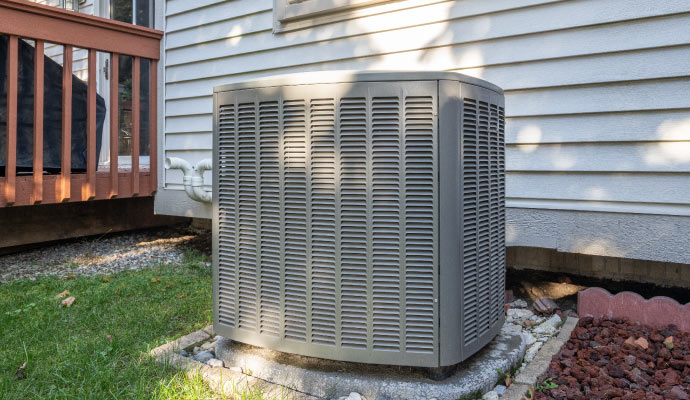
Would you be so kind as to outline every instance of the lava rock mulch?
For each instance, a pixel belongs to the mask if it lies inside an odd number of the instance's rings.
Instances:
[[[684,400],[690,398],[690,332],[682,332],[672,325],[661,329],[638,325],[625,320],[617,320],[582,318],[571,334],[570,339],[553,358],[546,373],[537,380],[535,399],[663,399]]]

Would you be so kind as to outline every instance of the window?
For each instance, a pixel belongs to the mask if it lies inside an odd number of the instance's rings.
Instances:
[[[36,3],[43,4],[51,6],[75,11],[79,11],[79,5],[80,1],[74,0],[29,0]]]
[[[280,32],[303,28],[329,22],[333,22],[345,19],[353,14],[353,12],[372,6],[384,3],[390,3],[401,0],[275,0],[274,19],[274,32]]]
[[[118,96],[118,114],[120,130],[118,134],[118,162],[121,167],[131,165],[133,120],[132,99],[132,78],[133,56],[119,55]],[[119,21],[151,28],[154,26],[154,0],[110,0],[110,18]],[[140,165],[149,165],[149,100],[149,60],[141,58],[140,67],[140,117],[139,132],[140,144],[139,149]],[[102,159],[109,159],[109,153],[102,152]],[[108,140],[106,135],[104,143]]]

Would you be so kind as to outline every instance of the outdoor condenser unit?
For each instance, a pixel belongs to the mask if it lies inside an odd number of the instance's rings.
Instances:
[[[440,72],[330,72],[290,75],[216,87],[214,92],[214,325],[216,333],[236,341],[289,353],[343,361],[427,367],[451,366],[468,358],[495,337],[504,321],[504,169],[504,97],[501,89],[484,81],[456,73]]]

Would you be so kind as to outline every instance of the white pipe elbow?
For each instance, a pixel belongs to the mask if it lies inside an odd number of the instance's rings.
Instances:
[[[210,159],[204,159],[197,163],[194,169],[195,173],[192,179],[192,186],[194,194],[197,198],[197,200],[203,202],[207,203],[211,203],[212,199],[212,193],[205,191],[203,187],[204,177],[204,171],[212,169],[212,163]]]
[[[192,176],[194,169],[186,160],[180,158],[174,157],[165,157],[165,169],[178,169],[182,170],[185,176]]]
[[[178,169],[183,171],[183,183],[186,195],[196,201],[201,201],[197,197],[192,186],[192,180],[194,172],[194,168],[187,161],[180,158],[172,157],[165,157],[165,169]]]
[[[199,175],[203,177],[203,173],[208,170],[212,170],[212,163],[211,159],[203,159],[197,163],[195,168],[199,174]]]

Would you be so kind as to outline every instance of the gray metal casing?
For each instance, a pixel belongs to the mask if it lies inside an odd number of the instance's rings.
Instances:
[[[504,96],[500,88],[478,79],[447,72],[330,72],[291,75],[217,87],[214,91],[213,203],[214,327],[217,333],[233,340],[285,352],[344,361],[428,367],[450,366],[468,358],[496,336],[504,320],[505,230]]]

